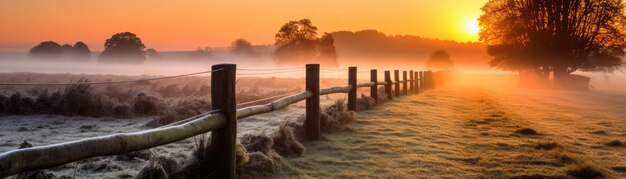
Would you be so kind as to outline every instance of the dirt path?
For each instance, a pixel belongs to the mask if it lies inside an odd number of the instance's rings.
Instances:
[[[418,95],[403,97],[376,107],[374,110],[359,112],[357,120],[337,131],[324,135],[324,141],[306,142],[307,152],[301,157],[288,157],[284,159],[283,171],[271,177],[285,178],[289,177],[350,178],[391,177],[398,178],[431,177],[454,178],[551,177],[592,176],[599,173],[609,177],[626,177],[626,147],[615,147],[604,145],[612,140],[626,141],[626,121],[623,101],[626,101],[626,95],[605,94],[596,92],[588,93],[563,94],[556,92],[538,92],[530,93],[517,90],[492,90],[472,87],[460,88],[445,87]],[[515,132],[524,128],[529,128],[538,131],[540,135],[526,135]],[[571,100],[571,95],[576,96],[576,100]]]

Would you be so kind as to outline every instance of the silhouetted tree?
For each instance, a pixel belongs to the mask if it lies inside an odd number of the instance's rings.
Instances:
[[[153,48],[150,48],[146,49],[146,56],[149,58],[155,59],[159,59],[162,58],[159,52],[157,51]]]
[[[294,65],[303,64],[312,59],[317,55],[317,27],[313,26],[309,19],[304,19],[297,21],[291,21],[283,25],[275,36],[275,45],[277,48],[273,55],[274,59],[277,64]]]
[[[255,57],[258,57],[260,54],[256,51],[254,49],[253,45],[248,41],[244,39],[237,39],[231,43],[230,50],[231,54],[232,54],[236,56]]]
[[[110,38],[106,40],[105,45],[104,51],[100,54],[99,58],[103,61],[129,62],[132,63],[142,63],[145,59],[145,46],[142,42],[140,38],[134,34],[130,32],[123,32],[115,34]]]
[[[75,43],[73,47],[73,57],[77,59],[84,60],[89,59],[91,54],[91,52],[88,46],[84,43],[80,41],[79,41]]]
[[[73,49],[72,45],[66,44],[65,44],[61,46],[61,52],[64,56],[67,55],[71,54],[73,50]]]
[[[489,64],[495,67],[513,71],[539,73],[546,78],[551,70],[557,82],[563,79],[576,70],[611,72],[617,69],[622,63],[621,57],[623,56],[626,45],[624,31],[624,26],[626,19],[623,13],[624,7],[623,0],[491,0],[482,7],[484,13],[479,19],[481,26],[480,39],[487,44],[488,53],[493,57]]]
[[[304,19],[297,21],[291,21],[283,25],[275,36],[275,43],[276,49],[273,55],[275,63],[282,65],[295,65],[299,66],[308,63],[322,62],[328,65],[336,65],[336,60],[331,63],[321,61],[322,59],[320,55],[320,46],[321,42],[317,35],[317,27],[313,26],[309,19]],[[329,55],[330,50],[328,48],[335,47],[326,44],[325,55]],[[333,42],[332,37],[327,37],[325,40],[326,43]]]
[[[338,62],[337,58],[338,58],[334,44],[334,39],[331,33],[324,33],[324,35],[320,38],[319,47],[320,57],[322,62],[326,62],[328,64],[332,66],[338,66]]]
[[[57,58],[61,56],[62,52],[61,50],[61,46],[57,43],[53,41],[46,41],[42,42],[36,46],[30,49],[29,54],[31,57],[44,58]]]
[[[197,59],[209,58],[211,55],[211,49],[208,47],[202,48],[198,47],[195,51],[191,52],[188,56],[188,58]]]
[[[433,53],[430,57],[426,63],[426,67],[428,70],[439,71],[450,71],[454,70],[454,64],[450,58],[450,55],[446,52],[442,50],[438,50]]]

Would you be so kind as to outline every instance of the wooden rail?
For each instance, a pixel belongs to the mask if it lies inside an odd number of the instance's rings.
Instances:
[[[218,178],[235,178],[235,166],[236,162],[235,147],[237,119],[265,113],[280,109],[295,103],[306,100],[306,116],[304,126],[307,137],[318,140],[321,134],[320,123],[319,96],[337,93],[348,93],[348,110],[356,110],[356,102],[357,88],[370,87],[370,94],[378,104],[378,86],[384,86],[385,92],[388,99],[393,99],[392,85],[394,85],[395,98],[400,96],[400,84],[403,84],[402,94],[417,93],[434,86],[431,72],[415,71],[409,71],[410,79],[407,79],[407,72],[403,70],[403,81],[399,80],[399,70],[394,70],[395,81],[391,81],[390,71],[384,71],[385,77],[384,82],[379,82],[377,78],[377,69],[372,69],[370,75],[370,83],[357,83],[357,67],[349,67],[348,85],[319,88],[319,64],[310,64],[306,66],[306,90],[299,93],[281,98],[267,104],[250,106],[236,109],[235,98],[236,64],[219,64],[213,66],[211,85],[212,91],[211,96],[214,112],[195,119],[188,119],[158,128],[143,131],[128,133],[121,133],[43,146],[12,150],[0,154],[0,178],[30,170],[44,169],[82,160],[93,157],[117,155],[140,150],[148,149],[186,139],[203,133],[212,132],[211,144],[220,147],[215,147],[216,162],[220,163],[215,173]]]
[[[44,146],[39,146],[28,148],[13,150],[0,154],[0,179],[10,175],[29,170],[44,169],[93,157],[115,155],[146,149],[163,145],[178,141],[224,127],[228,121],[223,114],[216,114],[207,116],[182,124],[163,128],[159,128],[137,132],[129,133],[122,133],[105,136],[89,138],[80,140]]]

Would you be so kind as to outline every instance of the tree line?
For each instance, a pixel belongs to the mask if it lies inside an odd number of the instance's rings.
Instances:
[[[336,52],[332,35],[329,33],[324,33],[321,37],[317,37],[317,27],[313,26],[309,18],[296,21],[291,21],[282,26],[275,36],[275,44],[276,49],[273,53],[272,56],[276,64],[281,65],[296,65],[300,66],[306,63],[321,63],[332,66],[338,65]],[[146,47],[139,36],[131,32],[121,32],[113,35],[105,41],[103,50],[98,57],[101,62],[143,63],[146,59],[146,55],[150,58],[161,58],[161,55],[154,49]],[[51,41],[45,41],[30,49],[29,53],[31,57],[42,58],[58,58],[89,59],[91,52],[88,46],[82,42],[77,42],[74,46],[66,45],[62,46],[55,42]],[[262,55],[254,49],[254,45],[249,41],[243,38],[234,40],[229,47],[230,52],[234,57],[243,58],[256,58]],[[207,47],[205,48],[200,48],[188,54],[187,58],[198,59],[209,58],[211,55],[211,49]]]

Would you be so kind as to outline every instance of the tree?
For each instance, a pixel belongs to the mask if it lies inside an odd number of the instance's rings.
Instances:
[[[203,48],[199,47],[194,51],[193,51],[187,55],[189,57],[187,58],[195,59],[199,59],[208,58],[212,55],[210,47],[205,47]]]
[[[489,55],[493,57],[489,64],[498,68],[513,71],[537,73],[546,78],[552,71],[556,81],[564,80],[573,72],[578,70],[589,71],[613,72],[623,63],[621,58],[624,54],[625,42],[624,26],[626,19],[623,13],[624,3],[620,0],[491,0],[482,7],[483,14],[479,19],[481,26],[480,38],[487,46]]]
[[[328,64],[332,66],[338,66],[337,56],[336,49],[334,45],[334,39],[331,33],[324,33],[324,35],[320,38],[319,43],[320,58],[322,62],[326,62]]]
[[[73,47],[73,57],[77,59],[84,60],[89,59],[91,55],[91,52],[88,46],[84,43],[80,41],[79,41],[75,43]]]
[[[162,57],[158,51],[157,51],[153,48],[149,48],[147,49],[146,50],[146,56],[149,58],[155,59],[159,59],[162,58]]]
[[[448,53],[442,50],[438,50],[433,53],[430,57],[426,63],[426,68],[430,70],[437,71],[450,71],[454,70],[454,63],[451,61],[450,56]]]
[[[46,41],[42,42],[36,46],[30,49],[29,54],[31,57],[44,58],[58,58],[60,57],[62,52],[61,50],[61,46],[57,43],[53,41]]]
[[[258,57],[260,54],[256,51],[254,49],[253,45],[248,41],[244,39],[237,39],[231,43],[230,50],[231,54],[232,54],[236,56],[255,57]]]
[[[73,52],[73,48],[72,45],[66,44],[65,44],[61,46],[61,52],[63,56],[68,56]]]
[[[298,21],[291,21],[283,25],[275,36],[275,41],[274,45],[277,47],[273,55],[275,63],[282,65],[300,66],[309,63],[324,63],[328,65],[337,65],[336,59],[331,63],[324,61],[322,61],[320,47],[321,42],[317,35],[317,27],[314,26],[309,19],[303,19]],[[332,42],[332,36],[326,38],[326,43]],[[324,49],[326,54],[331,50]],[[332,48],[328,44],[324,48]]]
[[[145,53],[144,49],[146,48],[139,37],[134,34],[130,32],[124,32],[115,34],[110,38],[106,40],[105,44],[105,48],[99,57],[102,61],[119,62],[142,63],[145,59]]]

